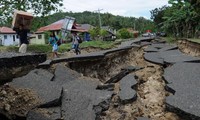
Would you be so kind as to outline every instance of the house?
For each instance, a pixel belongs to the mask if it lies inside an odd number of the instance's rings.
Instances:
[[[60,30],[61,30],[62,24],[63,26],[63,21],[59,20],[59,21],[53,23],[49,25],[42,27],[37,30],[33,36],[36,37],[32,39],[29,41],[33,44],[45,44],[49,42],[46,40],[45,39],[45,32],[50,31],[54,31],[56,35],[58,35]]]
[[[103,40],[115,40],[116,38],[116,30],[113,29],[109,26],[102,26],[101,29],[103,29],[107,31],[108,33],[107,37],[106,35],[104,39],[103,37]]]
[[[11,28],[5,27],[0,27],[0,45],[6,46],[15,45],[19,45],[19,40],[18,36],[15,31],[14,32]]]
[[[85,32],[84,33],[84,40],[86,41],[90,41],[91,40],[90,37],[89,30],[94,28],[95,27],[89,24],[82,24],[79,26],[87,31]]]
[[[60,20],[55,22],[49,25],[42,27],[37,30],[35,34],[36,36],[36,38],[30,41],[34,41],[38,43],[40,42],[38,42],[39,40],[40,37],[42,41],[45,41],[45,34],[43,34],[47,31],[54,31],[56,35],[59,35],[59,33],[63,25],[64,21],[64,19],[62,19]],[[79,25],[74,26],[76,27],[73,26],[71,31],[75,31],[79,33],[81,33],[85,35],[84,33],[87,33],[89,29],[85,29],[81,27],[83,26]]]
[[[31,35],[31,38],[29,42],[31,44],[45,44],[46,43],[45,38],[45,34],[41,33],[35,33]]]

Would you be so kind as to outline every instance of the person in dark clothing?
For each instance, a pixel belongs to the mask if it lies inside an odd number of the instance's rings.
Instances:
[[[29,43],[28,38],[27,37],[29,36],[27,36],[30,31],[29,29],[25,29],[23,24],[21,24],[20,23],[19,28],[15,28],[14,26],[13,30],[16,31],[17,35],[18,34],[20,41],[20,45],[19,52],[22,53],[26,53],[27,47]]]

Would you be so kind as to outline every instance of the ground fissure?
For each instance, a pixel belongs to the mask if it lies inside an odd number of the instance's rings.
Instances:
[[[83,74],[78,77],[71,77],[74,79],[85,79],[93,81],[100,81],[101,85],[104,85],[105,82],[112,78],[117,76],[124,68],[132,66],[140,68],[127,73],[128,74],[133,75],[136,80],[137,84],[132,86],[132,89],[136,91],[135,99],[131,99],[131,102],[124,102],[120,99],[119,95],[120,89],[120,82],[112,83],[114,86],[113,95],[110,102],[108,108],[101,108],[102,110],[97,117],[103,120],[121,119],[126,120],[137,120],[138,117],[146,117],[155,120],[177,120],[181,119],[176,112],[170,112],[166,110],[166,105],[165,100],[171,93],[165,90],[166,82],[163,78],[164,69],[165,65],[159,65],[149,62],[144,59],[144,50],[147,47],[133,47],[129,49],[106,54],[103,59],[96,59],[84,61],[69,62],[65,62],[57,64],[52,65],[47,71],[50,73],[54,74],[52,81],[55,82],[57,81],[55,75],[55,71],[59,68],[58,65],[66,67],[71,69],[70,73],[75,76],[79,75],[74,71]],[[44,114],[44,112],[48,118],[47,112],[49,115],[48,109],[42,109],[37,107],[41,102],[34,90],[22,89],[14,88],[11,86],[6,84],[1,86],[0,109],[1,113],[9,119],[14,119],[17,117],[13,117],[13,115],[25,117],[29,111],[35,108],[37,112]],[[88,51],[99,51],[94,49],[92,50],[82,51],[86,53]],[[121,79],[121,77],[117,78],[115,79]],[[66,56],[66,54],[62,56]]]

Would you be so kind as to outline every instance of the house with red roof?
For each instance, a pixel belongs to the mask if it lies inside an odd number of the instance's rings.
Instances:
[[[0,45],[6,46],[15,45],[19,45],[19,39],[17,33],[10,28],[8,27],[0,27]]]
[[[54,31],[57,36],[61,30],[62,27],[64,23],[64,19],[62,19],[60,20],[55,22],[49,25],[39,28],[35,33],[35,39],[31,39],[30,43],[39,43],[37,42],[41,39],[43,41],[45,41],[45,34],[43,34],[47,31]],[[88,25],[83,24],[85,25],[76,24],[76,26],[73,26],[71,30],[71,31],[75,31],[79,33],[84,34],[84,39],[85,37],[88,33],[89,29],[93,27],[92,26],[87,24]]]
[[[55,31],[57,33],[60,31],[64,23],[64,19],[62,19],[60,20],[55,22],[49,25],[39,28],[36,33],[39,33],[47,31]],[[82,32],[88,32],[88,30],[81,27],[81,25],[76,24],[76,25],[75,29],[73,26],[71,31]]]

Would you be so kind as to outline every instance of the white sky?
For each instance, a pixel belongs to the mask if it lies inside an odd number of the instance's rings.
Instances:
[[[64,4],[64,11],[80,12],[87,11],[95,12],[95,10],[102,9],[101,12],[102,13],[106,13],[106,12],[110,13],[114,15],[126,16],[131,17],[138,17],[142,16],[148,19],[150,19],[150,10],[161,7],[168,4],[168,0],[111,0],[113,1],[109,0],[63,0]]]

